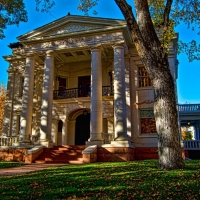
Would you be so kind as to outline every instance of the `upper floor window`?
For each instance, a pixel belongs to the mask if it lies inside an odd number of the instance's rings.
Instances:
[[[67,79],[63,77],[59,77],[58,81],[59,79],[59,91],[66,90],[67,86]]]
[[[148,76],[146,69],[142,66],[138,68],[138,75],[139,83],[139,87],[143,87],[152,86],[152,83],[149,77]]]
[[[155,119],[153,109],[141,109],[140,112],[140,116],[141,134],[144,134],[157,133]]]

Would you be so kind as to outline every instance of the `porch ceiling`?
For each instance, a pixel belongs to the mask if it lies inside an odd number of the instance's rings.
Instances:
[[[66,63],[78,62],[91,60],[91,52],[90,48],[77,48],[79,49],[75,49],[69,50],[71,49],[59,50],[55,50],[54,53],[55,64],[57,65],[61,64]],[[113,50],[111,46],[109,47],[102,47],[102,59],[107,60],[108,60],[113,57]],[[45,55],[42,51],[42,53],[35,53],[35,58],[37,63],[43,65],[45,60]]]

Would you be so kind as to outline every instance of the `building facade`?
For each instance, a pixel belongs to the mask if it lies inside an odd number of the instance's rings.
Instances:
[[[137,53],[129,31],[124,20],[109,19],[77,16],[69,15],[18,37],[19,42],[10,44],[10,48],[12,48],[12,55],[4,56],[5,60],[9,62],[8,77],[7,95],[3,128],[3,135],[6,138],[16,138],[12,145],[26,146],[39,144],[49,147],[53,145],[80,145],[85,144],[89,146],[93,144],[104,147],[156,148],[157,148],[157,136],[153,112],[154,98],[154,91],[150,80]],[[169,55],[170,68],[175,82],[177,77],[176,52],[175,48],[171,47]]]

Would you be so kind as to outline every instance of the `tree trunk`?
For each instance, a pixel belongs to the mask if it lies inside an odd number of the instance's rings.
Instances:
[[[180,133],[178,123],[178,113],[176,103],[176,97],[175,86],[173,78],[168,67],[165,69],[161,69],[161,67],[156,67],[155,76],[152,81],[155,89],[155,94],[154,113],[156,122],[156,126],[158,134],[158,143],[159,163],[159,167],[163,169],[178,169],[183,168],[184,164],[183,165],[182,152],[180,142]]]
[[[132,8],[126,3],[126,0],[114,0],[122,12],[126,20],[138,53],[150,78],[151,78],[155,90],[155,94],[154,113],[156,122],[156,126],[158,134],[159,167],[163,169],[179,169],[184,167],[180,142],[180,133],[178,123],[178,113],[176,105],[176,96],[174,80],[170,72],[167,54],[164,51],[158,38],[151,20],[147,0],[134,0],[137,16],[137,23],[132,12]]]

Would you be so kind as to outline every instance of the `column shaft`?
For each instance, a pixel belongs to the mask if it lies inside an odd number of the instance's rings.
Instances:
[[[114,45],[114,118],[115,136],[115,140],[117,140],[122,141],[127,140],[127,125],[126,118],[127,120],[126,98],[125,91],[126,93],[125,80],[125,72],[124,53],[124,47],[120,45],[116,45],[115,47]]]
[[[92,48],[91,52],[92,56],[91,65],[91,103],[90,122],[90,137],[88,145],[91,144],[95,144],[99,145],[102,144],[103,139],[102,136],[102,69],[101,56],[101,52],[100,48],[96,47],[97,48]]]
[[[34,75],[35,61],[33,57],[33,56],[28,55],[30,56],[27,56],[26,61],[25,73],[24,80],[23,92],[22,101],[22,109],[20,121],[20,131],[19,142],[22,143],[29,143],[30,141],[30,137],[32,130],[31,131],[32,117],[33,101],[33,97],[34,79]]]
[[[45,142],[52,139],[51,138],[52,120],[52,114],[53,96],[53,88],[54,70],[54,58],[52,54],[53,53],[52,51],[48,51],[46,54],[45,64],[44,69],[43,83],[42,94],[41,115],[40,135],[40,140],[41,142]]]
[[[13,80],[15,75],[13,71],[12,70],[8,70],[8,79],[7,86],[6,99],[4,109],[4,117],[3,122],[2,135],[5,136],[9,136],[10,132],[10,131],[12,128],[11,116],[13,111],[11,110],[12,104],[13,103],[12,100],[13,89],[14,85]]]

